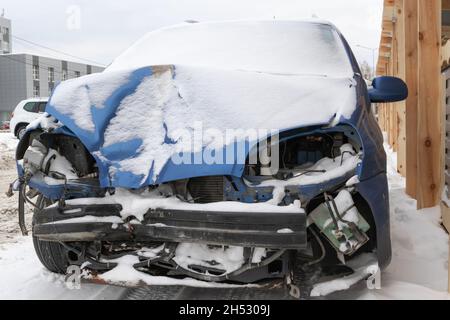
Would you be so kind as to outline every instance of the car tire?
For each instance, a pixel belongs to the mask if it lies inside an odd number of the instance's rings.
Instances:
[[[16,136],[20,141],[24,135],[25,135],[27,126],[26,124],[21,124],[21,126],[20,124],[16,130]]]
[[[66,274],[67,268],[70,265],[67,254],[67,250],[60,243],[54,242],[43,241],[39,239],[33,235],[33,244],[37,255],[40,261],[45,268],[54,273]],[[45,204],[46,205],[50,205],[52,202],[42,196],[39,196],[36,204],[38,208],[36,208],[34,214],[39,208],[43,208]],[[33,226],[35,221],[33,216]]]

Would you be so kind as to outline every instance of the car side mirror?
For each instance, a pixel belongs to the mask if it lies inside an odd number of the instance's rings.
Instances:
[[[373,103],[382,103],[397,102],[402,101],[407,99],[408,95],[408,90],[407,86],[404,81],[399,78],[386,76],[382,76],[374,79],[372,83],[372,88],[368,89],[370,101]]]

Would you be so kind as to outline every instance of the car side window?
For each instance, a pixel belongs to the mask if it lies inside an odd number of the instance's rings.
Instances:
[[[38,112],[42,113],[46,111],[45,110],[47,103],[45,102],[41,102],[39,103]]]
[[[23,108],[25,110],[29,112],[37,113],[38,111],[38,103],[34,102],[28,102],[28,104],[27,102]]]

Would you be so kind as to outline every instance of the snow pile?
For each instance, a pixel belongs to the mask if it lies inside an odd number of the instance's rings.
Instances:
[[[9,133],[0,133],[0,249],[5,244],[17,242],[20,231],[17,221],[17,215],[18,211],[17,206],[17,194],[10,198],[5,195],[11,184],[17,179],[17,175],[15,159],[15,150],[19,141],[13,134]],[[27,227],[31,228],[31,217],[26,218]],[[26,207],[26,215],[28,216],[31,210]]]
[[[404,194],[405,180],[396,172],[391,172],[389,176],[390,190],[391,224],[391,236],[393,244],[393,256],[392,261],[384,276],[390,279],[394,278],[399,281],[415,283],[439,291],[447,291],[448,277],[449,237],[441,223],[441,213],[439,207],[421,210],[416,210],[417,202]],[[393,163],[392,150],[387,148],[389,162],[388,167],[395,168],[396,163]]]
[[[236,21],[183,24],[161,29],[148,34],[113,61],[106,71],[130,69],[153,65],[175,64],[214,67],[221,66],[226,69],[256,71],[270,73],[327,75],[337,77],[351,77],[353,73],[349,60],[341,40],[334,28],[330,23],[322,21],[288,21],[272,20],[270,21]]]
[[[11,133],[0,133],[0,170],[5,170],[11,167],[11,166],[14,162],[15,157],[14,154],[18,141]]]
[[[182,243],[177,246],[175,256],[173,259],[176,263],[185,269],[190,270],[189,266],[194,265],[201,266],[223,270],[228,274],[233,272],[240,268],[245,263],[244,252],[244,248],[231,246],[221,247],[211,247],[204,244]]]
[[[144,221],[144,216],[149,209],[162,209],[185,210],[188,204],[190,211],[210,211],[243,212],[262,212],[299,213],[303,211],[298,202],[289,206],[279,206],[268,203],[258,203],[224,202],[220,202],[204,204],[199,204],[187,203],[175,197],[167,197],[158,190],[148,191],[144,191],[140,193],[136,193],[123,189],[117,189],[114,195],[107,195],[103,198],[84,198],[69,200],[66,201],[67,205],[109,204],[120,204],[122,207],[121,215],[124,220],[132,215],[140,221]],[[66,223],[70,223],[72,220],[65,220]]]
[[[311,296],[314,297],[326,296],[334,292],[351,289],[350,288],[354,285],[360,281],[367,278],[368,276],[372,276],[379,271],[378,263],[376,262],[376,258],[372,255],[368,254],[364,254],[352,261],[349,265],[355,272],[348,276],[341,278],[321,283],[316,284],[311,292]]]
[[[70,162],[67,158],[63,156],[57,151],[53,149],[49,149],[47,154],[44,159],[44,164],[50,163],[48,169],[48,173],[44,174],[44,173],[40,171],[36,172],[33,176],[33,180],[40,180],[44,182],[49,185],[60,185],[64,184],[69,180],[75,180],[79,178],[74,168]]]
[[[57,275],[46,270],[41,264],[35,253],[31,236],[29,236],[18,243],[10,246],[7,250],[1,250],[0,255],[0,299],[42,299],[46,300],[69,299],[104,299],[109,297],[114,298],[119,298],[123,289],[83,283],[80,290],[69,290],[66,285],[64,275]]]
[[[86,215],[82,217],[74,218],[68,220],[64,220],[46,223],[47,225],[60,224],[75,223],[73,224],[80,223],[110,223],[114,225],[115,224],[122,224],[123,220],[119,217],[114,216],[100,217]],[[65,211],[65,213],[70,213],[66,211]]]
[[[355,171],[357,167],[361,162],[362,153],[356,153],[352,145],[350,144],[346,144],[340,147],[341,155],[333,159],[327,157],[323,158],[313,165],[306,168],[295,177],[285,181],[286,185],[312,185],[326,182],[344,176],[350,172]],[[263,183],[265,186],[269,185],[275,181],[271,180]]]
[[[148,259],[157,257],[161,251],[165,249],[165,244],[159,245],[161,246],[151,248],[145,247],[137,251],[138,256],[147,258]]]
[[[265,257],[266,259],[267,253],[267,249],[263,248],[255,248],[253,253],[253,257],[252,258],[251,263],[258,264],[262,262]]]
[[[19,141],[13,134],[8,132],[9,133],[0,133],[0,151],[3,152],[1,153],[11,151],[9,152],[14,152],[16,148]]]
[[[183,116],[175,121],[179,121],[185,117],[186,108],[182,104],[177,91],[172,82],[172,72],[168,68],[167,71],[145,78],[137,88],[135,93],[126,97],[120,104],[114,117],[106,128],[104,137],[105,141],[103,145],[104,150],[97,153],[100,158],[112,159],[107,150],[115,145],[139,139],[138,153],[110,165],[109,174],[114,177],[120,172],[129,172],[142,177],[140,183],[144,184],[149,177],[150,172],[159,173],[164,165],[175,152],[177,148],[183,150],[192,150],[190,140],[187,146],[181,147],[175,144],[165,143],[168,135],[166,121],[164,117],[170,105],[178,113],[183,113]],[[170,127],[175,129],[180,126],[170,123]],[[155,175],[150,177],[155,181]]]
[[[196,280],[191,278],[178,279],[161,276],[153,276],[139,271],[134,268],[133,265],[139,263],[139,257],[131,255],[127,255],[117,259],[107,261],[119,264],[115,268],[98,276],[99,279],[109,283],[129,286],[146,285],[180,285],[193,287],[216,288],[228,288],[243,287],[241,286],[226,284],[214,283]]]
[[[359,216],[358,209],[354,206],[354,202],[352,196],[348,190],[341,190],[334,200],[337,208],[338,212],[336,212],[334,206],[330,206],[336,218],[339,214],[341,216],[342,220],[347,221],[345,222],[338,220],[338,226],[340,230],[346,227],[348,227],[347,222],[351,222],[357,225],[359,221]],[[325,228],[334,222],[331,218],[324,223],[323,228]],[[342,217],[342,212],[344,214]]]
[[[293,230],[288,228],[283,228],[285,229],[281,229],[277,230],[277,233],[280,234],[290,234],[294,232]]]
[[[38,128],[41,128],[45,130],[50,131],[52,130],[63,126],[61,122],[58,121],[55,117],[51,116],[46,112],[45,112],[29,124],[26,129],[29,131],[34,130]]]
[[[72,179],[78,179],[78,177],[75,170],[70,162],[63,156],[57,151],[53,149],[49,149],[48,153],[44,159],[44,163],[46,163],[50,160],[49,172],[54,172],[62,174],[69,180]]]
[[[117,88],[126,83],[130,76],[130,72],[112,72],[108,74],[108,81],[96,74],[84,76],[81,80],[77,78],[68,80],[57,86],[49,102],[52,106],[58,106],[58,111],[62,114],[67,116],[74,120],[75,124],[85,130],[93,132],[95,128],[91,113],[92,108],[102,109],[106,101],[113,93]]]

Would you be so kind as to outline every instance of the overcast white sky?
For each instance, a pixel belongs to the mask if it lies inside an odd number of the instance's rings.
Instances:
[[[191,19],[201,21],[244,19],[290,19],[309,18],[314,15],[332,22],[339,28],[352,46],[359,61],[366,60],[372,65],[372,51],[358,48],[356,44],[374,48],[378,47],[381,28],[382,0],[205,0],[128,0],[124,1],[90,0],[1,0],[0,7],[5,9],[5,16],[13,21],[13,35],[59,50],[106,64],[110,64],[111,60],[147,32],[161,27],[178,23]],[[14,39],[14,53],[29,52],[49,56],[61,56],[52,52],[29,45]],[[80,24],[78,29],[77,8],[80,12]],[[62,57],[68,60],[74,60],[67,57]]]

